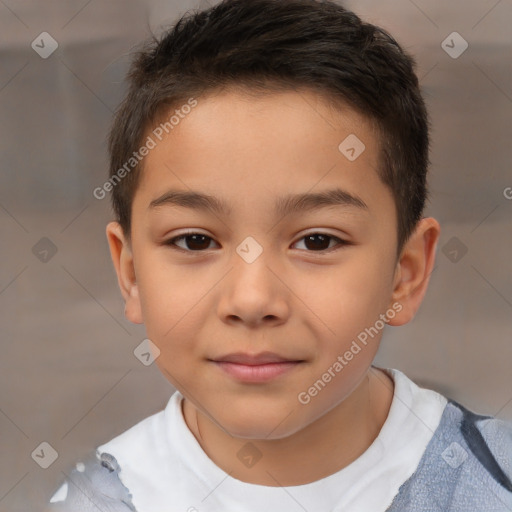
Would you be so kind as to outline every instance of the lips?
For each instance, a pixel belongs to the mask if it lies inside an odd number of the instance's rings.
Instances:
[[[274,363],[301,362],[301,360],[282,356],[271,352],[264,352],[257,354],[252,354],[242,353],[232,353],[213,359],[213,361],[231,363],[252,366],[269,364]]]
[[[285,375],[305,361],[282,356],[271,352],[264,352],[258,354],[236,353],[227,354],[211,361],[226,374],[237,381],[248,383],[264,383]]]

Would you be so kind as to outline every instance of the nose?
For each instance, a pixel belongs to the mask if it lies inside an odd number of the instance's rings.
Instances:
[[[224,322],[232,324],[243,324],[252,328],[266,324],[278,325],[287,321],[290,313],[289,301],[291,293],[285,283],[286,280],[278,265],[269,261],[264,250],[254,261],[248,262],[237,254],[232,259],[232,269],[221,283],[220,298],[217,308],[218,315]]]

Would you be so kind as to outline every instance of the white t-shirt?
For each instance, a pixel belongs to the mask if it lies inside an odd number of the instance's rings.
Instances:
[[[338,472],[309,484],[285,487],[272,487],[246,483],[231,477],[216,465],[205,453],[185,422],[181,407],[182,395],[177,390],[171,397],[165,409],[145,419],[109,442],[97,448],[99,452],[108,452],[116,458],[121,469],[119,475],[122,482],[131,493],[134,506],[138,512],[325,512],[380,512],[389,507],[401,484],[413,474],[440,421],[447,399],[435,391],[420,388],[400,371],[393,369],[383,369],[393,378],[395,385],[394,395],[388,416],[378,436],[371,445],[360,457]]]

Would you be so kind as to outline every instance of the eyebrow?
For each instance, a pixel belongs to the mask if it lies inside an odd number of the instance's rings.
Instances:
[[[339,188],[314,193],[292,194],[278,198],[274,207],[274,214],[280,217],[299,212],[317,210],[330,207],[350,207],[368,211],[368,205],[359,197]],[[212,212],[216,214],[228,216],[232,211],[228,204],[214,196],[194,191],[170,190],[150,202],[149,210],[166,205]]]

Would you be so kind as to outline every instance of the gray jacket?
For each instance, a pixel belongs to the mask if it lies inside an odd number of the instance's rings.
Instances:
[[[475,414],[453,400],[448,400],[439,425],[427,447],[414,474],[402,484],[387,512],[512,512],[512,424],[492,417]],[[154,512],[136,510],[132,503],[130,492],[119,479],[119,466],[115,458],[107,453],[93,454],[77,469],[72,470],[64,484],[68,487],[65,501],[51,505],[48,512]],[[169,503],[169,512],[172,512],[172,503]]]

